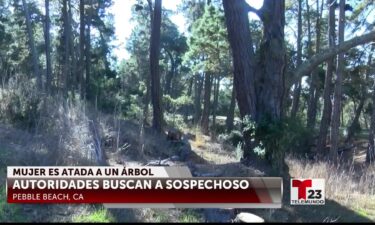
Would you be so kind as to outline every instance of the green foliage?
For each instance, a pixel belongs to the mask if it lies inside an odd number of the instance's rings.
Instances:
[[[198,223],[202,221],[201,218],[201,216],[193,209],[185,209],[187,210],[183,210],[182,214],[179,217],[179,221],[177,222],[188,223]]]
[[[264,117],[258,124],[246,116],[243,120],[243,132],[248,132],[250,137],[255,145],[253,151],[259,156],[268,160],[277,168],[282,168],[285,154],[290,153],[303,154],[309,151],[308,144],[312,137],[312,132],[306,128],[303,122],[298,119],[286,119],[279,121],[272,121],[271,119]]]
[[[264,119],[256,126],[255,139],[259,141],[259,145],[260,150],[264,148],[265,150],[265,158],[271,161],[274,165],[278,167],[283,166],[279,163],[283,163],[285,153],[291,152],[299,154],[303,154],[309,151],[308,145],[309,141],[312,137],[312,134],[299,119],[285,119],[281,121],[273,121],[269,119]]]
[[[158,223],[169,222],[169,218],[166,212],[162,211],[155,211],[154,215],[153,216],[152,221]]]
[[[73,218],[73,222],[95,223],[108,223],[115,222],[115,219],[111,216],[107,210],[103,208],[95,211],[94,212],[87,215],[80,215],[76,217]]]
[[[0,90],[0,119],[6,122],[12,123],[22,127],[29,128],[33,128],[35,125],[40,113],[41,103],[42,103],[41,98],[36,89],[35,84],[26,78],[22,76],[16,76],[13,78],[11,78],[6,88]]]
[[[226,139],[228,141],[234,146],[238,146],[239,144],[243,142],[243,137],[241,132],[237,130],[234,130],[230,132]]]
[[[183,95],[177,98],[173,98],[169,95],[164,95],[163,98],[163,103],[168,106],[172,109],[172,112],[176,112],[186,107],[193,107],[193,101],[190,96]]]
[[[205,7],[204,15],[192,23],[192,34],[188,40],[189,51],[184,55],[184,64],[191,69],[193,73],[204,71],[212,74],[216,74],[228,70],[228,62],[230,62],[229,48],[229,44],[227,40],[227,36],[224,20],[224,15],[217,8],[211,5]]]
[[[165,112],[165,121],[170,125],[177,128],[182,129],[186,128],[187,126],[182,115],[185,111],[187,109],[190,107],[193,107],[193,101],[190,96],[183,95],[175,99],[173,98],[169,95],[164,95],[163,98],[163,104],[168,108],[171,113]]]
[[[174,127],[180,130],[184,130],[184,129],[188,128],[188,126],[185,122],[183,116],[179,114],[173,114],[165,113],[164,116],[165,121],[169,126]]]

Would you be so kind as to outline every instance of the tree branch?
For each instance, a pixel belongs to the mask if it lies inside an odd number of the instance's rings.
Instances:
[[[257,10],[259,9],[256,9],[248,4],[248,3],[245,2],[245,7],[247,11],[248,12],[252,12],[256,14],[259,18],[263,18],[261,17],[262,15],[261,9]]]
[[[342,43],[341,45],[329,48],[321,51],[323,53],[316,54],[309,60],[305,62],[300,66],[297,69],[295,73],[296,77],[301,77],[305,75],[307,75],[312,72],[312,70],[322,63],[333,57],[338,54],[349,50],[351,48],[368,43],[372,41],[375,41],[375,30],[373,31],[358,37],[356,37]]]

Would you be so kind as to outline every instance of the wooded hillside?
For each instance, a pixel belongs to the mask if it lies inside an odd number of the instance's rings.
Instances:
[[[375,37],[375,5],[373,0],[355,1],[347,0],[264,0],[261,8],[255,8],[248,0],[179,0],[176,12],[165,7],[171,3],[165,0],[132,0],[131,21],[123,21],[123,29],[130,29],[130,24],[134,25],[123,49],[115,44],[116,36],[115,16],[111,10],[119,0],[0,0],[0,166],[2,175],[8,165],[125,165],[129,163],[141,165],[167,159],[164,163],[172,165],[189,165],[198,175],[207,174],[221,176],[239,173],[245,175],[283,176],[287,186],[290,177],[322,176],[326,179],[328,191],[331,195],[324,217],[312,216],[305,221],[334,220],[337,213],[340,222],[375,220],[375,204],[368,201],[374,197],[375,123],[375,65],[374,61]],[[193,210],[171,213],[171,221],[208,221],[217,212]],[[305,214],[302,209],[290,214],[284,207],[265,220],[274,221],[293,221]],[[131,217],[132,211],[112,212],[110,221],[156,221],[152,210],[148,219]],[[0,202],[0,221],[13,221],[9,212],[26,208],[12,208]],[[341,197],[335,187],[340,182],[352,183],[355,194],[345,192]],[[174,15],[182,15],[186,24],[185,30],[175,24]],[[128,58],[119,59],[114,50],[127,52]],[[50,217],[41,218],[33,217],[32,221],[49,221]],[[212,165],[213,171],[206,171],[206,165]],[[265,218],[268,214],[264,211],[258,211]],[[356,204],[350,207],[348,198]],[[93,210],[79,208],[85,213]],[[224,215],[221,222],[228,220]]]

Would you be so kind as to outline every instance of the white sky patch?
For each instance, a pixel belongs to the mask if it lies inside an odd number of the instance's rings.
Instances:
[[[116,41],[113,42],[116,47],[114,50],[114,54],[117,56],[119,61],[123,59],[127,59],[130,57],[129,53],[125,50],[127,40],[130,36],[135,24],[130,22],[131,16],[131,9],[134,4],[136,4],[136,0],[113,0],[114,3],[110,10],[113,13],[115,22],[115,27]],[[180,32],[185,32],[185,20],[182,14],[176,14],[171,16],[171,20],[176,24]],[[177,7],[180,3],[180,0],[174,1],[163,1],[162,3],[164,8],[174,11],[177,11]]]
[[[131,56],[129,54],[125,48],[127,39],[129,38],[133,28],[135,24],[130,23],[131,13],[131,9],[134,4],[136,4],[136,0],[113,0],[114,3],[110,10],[113,13],[115,22],[115,27],[116,41],[114,41],[115,48],[114,49],[114,53],[117,57],[119,62],[123,59],[127,59]],[[186,31],[186,21],[182,13],[177,13],[171,16],[171,20],[176,24],[180,32],[183,33]],[[177,12],[177,7],[181,2],[181,0],[164,0],[162,3],[164,8]],[[246,0],[248,4],[258,9],[263,5],[263,0]],[[251,19],[257,19],[256,15],[250,12],[249,17]]]

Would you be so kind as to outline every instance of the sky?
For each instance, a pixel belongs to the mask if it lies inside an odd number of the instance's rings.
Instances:
[[[126,41],[129,37],[134,26],[134,24],[130,23],[131,13],[131,8],[136,2],[136,0],[113,0],[114,3],[110,10],[111,13],[113,13],[115,22],[115,31],[117,39],[113,44],[118,47],[114,49],[114,53],[117,57],[120,62],[123,59],[127,59],[129,56],[125,48],[126,44]],[[182,14],[177,13],[170,18],[178,27],[180,32],[182,33],[186,30],[185,22],[186,22]],[[174,11],[177,11],[177,7],[181,2],[181,0],[163,0],[162,3],[164,8]],[[263,5],[263,0],[247,0],[248,4],[258,9]],[[255,17],[253,16],[251,12],[250,17]]]

